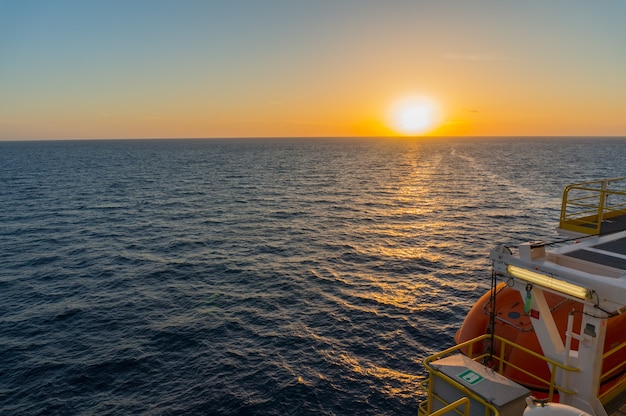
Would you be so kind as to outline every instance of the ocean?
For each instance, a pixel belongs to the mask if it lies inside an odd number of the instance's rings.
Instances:
[[[562,189],[569,183],[626,175],[626,138],[469,138],[408,140],[376,139],[277,139],[0,142],[0,415],[415,415],[421,396],[418,386],[426,378],[420,360],[453,344],[453,337],[469,308],[490,286],[489,250],[496,245],[535,240],[555,241]]]

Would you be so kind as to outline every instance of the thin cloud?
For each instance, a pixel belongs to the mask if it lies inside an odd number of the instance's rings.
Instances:
[[[467,61],[507,61],[512,59],[492,54],[484,53],[457,54],[451,53],[443,54],[443,58],[448,60]]]

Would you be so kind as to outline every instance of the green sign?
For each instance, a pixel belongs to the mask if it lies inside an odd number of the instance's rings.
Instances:
[[[470,385],[474,385],[478,383],[484,379],[484,378],[475,372],[471,370],[468,369],[456,376]]]

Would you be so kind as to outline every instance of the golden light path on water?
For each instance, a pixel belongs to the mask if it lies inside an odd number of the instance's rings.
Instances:
[[[338,275],[333,278],[346,284],[340,295],[324,294],[324,296],[341,305],[348,311],[357,311],[374,317],[400,319],[412,326],[419,325],[420,315],[430,310],[437,310],[443,304],[451,302],[449,292],[452,288],[467,293],[475,292],[479,286],[479,282],[462,278],[468,271],[461,262],[458,268],[447,269],[441,276],[440,265],[455,262],[445,253],[463,250],[463,244],[458,242],[458,236],[465,233],[452,223],[447,213],[454,210],[454,205],[466,203],[450,199],[447,195],[446,180],[457,181],[456,172],[443,166],[444,156],[438,152],[431,155],[416,153],[406,154],[406,160],[398,162],[402,167],[401,172],[386,184],[378,184],[379,202],[368,207],[367,216],[373,220],[355,227],[354,234],[361,237],[351,243],[353,250],[365,258],[381,259],[380,274],[359,273],[355,276],[357,282],[348,280]],[[325,359],[350,371],[355,378],[377,378],[379,387],[384,393],[392,397],[413,398],[420,395],[420,384],[424,379],[424,375],[407,371],[400,367],[390,367],[344,349],[338,348],[324,351]],[[395,337],[408,337],[404,331],[398,330],[391,333],[383,333],[376,344],[380,352],[390,355],[396,354],[388,345]],[[407,268],[407,273],[393,273],[383,270],[383,260]],[[416,354],[403,358],[408,363],[420,365],[423,356]],[[413,264],[425,265],[427,271],[411,271]],[[397,311],[390,317],[383,309]],[[308,383],[303,377],[298,376],[299,382]],[[445,327],[455,323],[439,324]],[[321,372],[318,377],[325,378]]]

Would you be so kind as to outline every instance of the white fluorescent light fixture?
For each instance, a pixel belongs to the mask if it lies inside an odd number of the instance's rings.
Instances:
[[[512,276],[543,287],[570,295],[583,300],[591,299],[591,290],[547,275],[531,271],[517,266],[507,265],[507,272]]]

